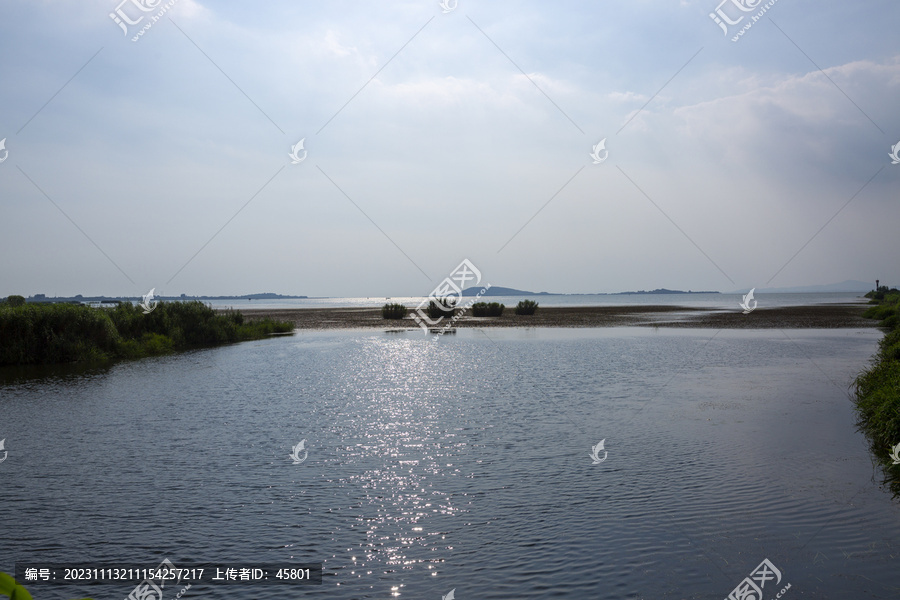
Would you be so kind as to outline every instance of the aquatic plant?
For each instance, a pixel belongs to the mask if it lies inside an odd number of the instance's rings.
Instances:
[[[385,319],[393,319],[395,320],[405,318],[408,309],[402,304],[396,303],[387,303],[382,308],[382,317]]]
[[[429,318],[434,319],[445,317],[452,317],[455,313],[455,301],[451,298],[437,298],[437,302],[433,300],[429,302],[429,304],[426,310]]]
[[[863,316],[881,321],[879,325],[888,331],[879,344],[879,351],[870,367],[861,373],[855,380],[855,406],[858,417],[857,427],[869,438],[872,452],[882,464],[886,475],[884,483],[888,485],[896,497],[900,495],[900,466],[890,461],[891,449],[900,443],[900,290],[879,289],[876,295],[869,296],[875,305],[866,310]]]
[[[102,360],[115,355],[120,345],[120,337],[107,312],[76,304],[38,304],[32,303],[18,306],[0,305],[0,339],[4,340],[0,348],[0,364],[43,364],[69,362],[80,360]]]
[[[505,305],[494,302],[490,303],[482,302],[476,302],[471,307],[473,317],[497,317],[501,316],[505,307]]]
[[[270,334],[293,332],[293,323],[262,319],[245,322],[241,312],[229,311],[221,314],[198,301],[161,303],[150,313],[145,315],[141,308],[124,302],[112,309],[98,310],[81,304],[45,303],[31,303],[19,306],[0,304],[0,365],[46,364],[142,357],[199,347],[263,338]]]
[[[515,309],[515,315],[533,315],[538,307],[538,303],[531,300],[521,300],[517,305]]]

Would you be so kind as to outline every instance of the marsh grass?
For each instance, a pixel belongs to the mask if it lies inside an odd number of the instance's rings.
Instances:
[[[503,304],[496,303],[476,302],[471,307],[473,317],[497,317],[501,316],[505,307]]]
[[[144,314],[142,309],[129,303],[122,303],[112,309],[99,310],[84,305],[31,303],[15,306],[8,303],[0,304],[0,365],[48,364],[74,362],[92,362],[123,358],[138,358],[194,348],[261,338],[273,333],[285,333],[293,330],[292,323],[263,319],[245,323],[242,313],[234,311],[218,314],[210,307],[198,301],[160,303],[150,314]]]
[[[890,488],[895,497],[900,496],[900,465],[893,465],[890,456],[890,449],[900,443],[900,326],[900,291],[881,288],[866,295],[876,304],[865,311],[864,316],[880,320],[879,325],[887,330],[885,337],[879,343],[879,352],[874,358],[872,365],[855,379],[855,402],[859,429],[864,432],[870,441],[872,451],[884,468],[884,484]]]
[[[0,594],[8,597],[12,600],[33,600],[31,595],[24,586],[18,584],[12,576],[4,572],[0,572]],[[78,600],[92,600],[89,598],[84,598]]]
[[[538,307],[538,303],[534,301],[530,300],[521,300],[517,305],[515,309],[515,315],[533,315]]]
[[[455,313],[455,301],[451,298],[439,298],[437,302],[433,300],[429,302],[427,309],[428,316],[432,319],[438,319],[444,317],[453,317]]]
[[[397,320],[402,319],[406,316],[408,309],[403,304],[395,303],[387,303],[382,308],[382,315],[383,319],[390,319]]]

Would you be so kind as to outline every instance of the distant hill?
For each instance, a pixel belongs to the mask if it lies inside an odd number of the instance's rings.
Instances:
[[[547,295],[557,295],[546,292],[538,292],[538,293],[511,288],[495,286],[491,286],[482,296],[524,296]],[[467,288],[461,292],[464,297],[474,296],[478,295],[483,288],[479,286]]]
[[[308,296],[300,296],[282,295],[274,293],[259,293],[237,296],[190,296],[183,294],[179,296],[166,296],[158,295],[153,297],[157,301],[222,300],[258,300],[263,299],[267,300],[278,299],[304,299]],[[141,301],[143,297],[122,297],[88,296],[77,295],[72,297],[49,297],[43,294],[36,294],[26,300],[30,302],[96,302]]]
[[[564,294],[544,292],[533,292],[504,287],[493,286],[486,291],[482,296],[516,296],[561,295],[571,296],[592,295],[614,295],[637,294],[686,294],[690,293],[717,294],[721,292],[715,291],[691,291],[671,290],[663,288],[647,291],[642,290],[638,291],[620,292],[611,294],[607,293],[587,294]],[[462,295],[467,297],[472,296],[476,296],[482,288],[479,286],[464,289]]]
[[[619,292],[611,295],[649,294],[718,294],[718,291],[693,291],[671,290],[664,288],[661,288],[649,291],[640,290],[642,291],[623,292]]]

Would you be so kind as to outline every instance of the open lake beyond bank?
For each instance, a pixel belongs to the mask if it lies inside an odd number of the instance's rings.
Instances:
[[[766,600],[791,584],[783,598],[897,598],[900,594],[900,508],[880,485],[864,436],[856,430],[850,387],[855,376],[867,365],[882,334],[876,328],[774,329],[643,327],[491,329],[459,327],[456,336],[424,336],[421,331],[315,331],[116,364],[102,368],[0,369],[0,413],[8,457],[0,465],[2,492],[0,569],[11,573],[14,561],[209,562],[323,562],[325,575],[321,587],[192,587],[183,598],[440,598],[455,590],[455,598],[725,598],[766,558],[781,572],[781,583],[765,585]],[[134,585],[33,588],[38,600],[85,597],[122,600]],[[309,458],[297,465],[288,455],[304,439]]]

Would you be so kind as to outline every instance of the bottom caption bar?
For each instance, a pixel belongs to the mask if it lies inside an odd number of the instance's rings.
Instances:
[[[159,591],[164,588],[187,584],[268,585],[288,584],[322,585],[322,563],[264,564],[230,563],[186,563],[176,566],[166,558],[156,567],[142,565],[119,563],[15,563],[15,581],[28,587],[46,585],[109,585],[136,584],[144,590],[143,597],[147,597],[150,591]]]

